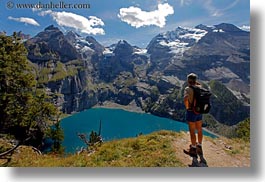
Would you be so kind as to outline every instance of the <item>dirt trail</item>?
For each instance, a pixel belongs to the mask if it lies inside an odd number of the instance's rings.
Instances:
[[[227,144],[230,140],[223,138],[209,139],[211,138],[205,137],[204,138],[203,143],[203,147],[204,157],[207,161],[208,167],[250,167],[250,153],[246,146],[243,146],[235,142],[230,144]],[[190,161],[192,161],[191,157],[190,157],[183,153],[183,149],[187,149],[190,143],[189,133],[183,133],[181,138],[176,138],[173,143],[174,143],[174,147],[176,148],[176,152],[177,156],[182,163],[187,164],[187,166],[193,162]]]

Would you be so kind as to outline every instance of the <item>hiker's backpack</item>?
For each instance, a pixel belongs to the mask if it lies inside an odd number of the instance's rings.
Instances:
[[[210,91],[204,88],[203,88],[196,86],[188,86],[193,89],[194,93],[193,102],[193,108],[194,113],[199,114],[204,114],[209,113],[209,112],[211,108],[210,100],[210,96],[212,95]]]

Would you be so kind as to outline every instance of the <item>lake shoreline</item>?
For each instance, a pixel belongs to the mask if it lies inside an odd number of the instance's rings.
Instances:
[[[139,106],[137,106],[135,102],[131,102],[130,104],[126,105],[121,105],[110,101],[106,101],[101,104],[98,104],[92,107],[93,108],[99,108],[116,109],[120,109],[131,112],[142,113],[150,114],[151,113],[147,113],[142,110]],[[218,134],[213,132],[206,128],[203,128],[203,130],[217,137],[221,137],[222,136]]]
[[[131,102],[131,103],[127,105],[122,105],[114,102],[108,101],[106,101],[100,104],[98,104],[88,109],[99,108],[105,109],[103,108],[110,109],[119,109],[130,112],[141,113],[150,114],[152,113],[147,113],[142,110],[135,102]],[[213,132],[206,128],[203,128],[204,131],[209,133],[215,136],[216,137],[220,137],[222,136],[218,134]],[[63,118],[63,119],[72,115],[75,114],[80,113],[78,112],[70,114]],[[179,120],[178,122],[180,122]]]
[[[93,108],[100,108],[117,109],[121,109],[126,111],[140,113],[144,113],[149,114],[145,112],[134,102],[136,101],[134,101],[127,105],[123,105],[119,104],[109,101],[106,101],[100,104],[98,104],[92,107]]]
[[[63,119],[61,123],[61,127],[64,132],[64,140],[62,144],[65,148],[67,153],[75,152],[77,148],[84,146],[84,144],[77,135],[77,133],[83,133],[89,136],[90,131],[102,131],[101,135],[104,141],[110,141],[114,139],[119,139],[135,137],[140,133],[147,134],[151,133],[155,131],[166,130],[177,132],[186,131],[188,132],[188,128],[187,123],[177,121],[167,118],[156,116],[149,113],[143,113],[143,111],[139,112],[136,106],[133,110],[132,107],[125,107],[115,104],[108,102],[103,105],[97,106],[75,114],[71,115],[73,117],[68,117]],[[212,137],[217,137],[209,132],[205,131],[204,135]],[[102,121],[102,128],[100,122],[98,121]]]

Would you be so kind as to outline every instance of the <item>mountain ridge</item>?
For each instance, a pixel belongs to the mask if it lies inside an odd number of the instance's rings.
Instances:
[[[185,87],[186,75],[191,72],[195,72],[199,77],[199,81],[209,88],[210,81],[215,80],[224,86],[223,94],[234,95],[239,105],[220,105],[223,101],[214,96],[213,105],[217,105],[221,108],[213,110],[210,114],[219,122],[229,125],[235,124],[249,117],[250,61],[249,32],[241,31],[232,24],[220,24],[211,27],[202,25],[192,28],[179,27],[174,30],[159,34],[151,40],[146,49],[142,49],[131,45],[125,40],[120,40],[118,43],[105,48],[91,36],[84,38],[74,32],[62,33],[57,27],[50,26],[24,43],[28,51],[28,59],[35,64],[38,70],[37,79],[44,78],[41,83],[53,93],[58,93],[54,99],[58,106],[66,113],[78,112],[90,108],[99,103],[106,101],[112,101],[124,105],[134,102],[146,112],[161,116],[183,121],[185,109],[182,103],[183,89]],[[222,117],[224,110],[230,109],[235,110],[240,109],[247,112],[239,117],[232,114]],[[221,91],[215,90],[214,95]]]

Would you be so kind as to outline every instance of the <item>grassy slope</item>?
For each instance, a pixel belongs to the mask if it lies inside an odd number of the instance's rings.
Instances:
[[[189,142],[189,135],[183,132],[179,133],[167,131],[160,131],[147,135],[139,136],[135,138],[131,138],[107,142],[96,148],[95,152],[90,154],[84,152],[78,155],[77,154],[64,156],[54,155],[56,154],[39,155],[33,151],[30,147],[22,146],[12,156],[12,160],[4,166],[29,167],[187,167],[191,159],[182,152],[183,148],[188,146]],[[212,166],[246,166],[250,165],[250,159],[249,144],[238,140],[222,139],[219,138],[213,139],[205,137],[205,146],[208,162]],[[216,157],[221,154],[220,163],[216,162]],[[223,164],[224,158],[229,158],[229,161]],[[227,150],[227,146],[231,146],[232,150]],[[240,164],[240,161],[247,161],[243,164]],[[213,151],[218,151],[218,153],[212,152]],[[2,159],[2,166],[4,161]]]
[[[178,161],[176,155],[175,150],[171,144],[172,140],[179,134],[171,132],[159,132],[144,136],[140,136],[136,138],[132,138],[108,142],[104,143],[99,147],[97,147],[96,151],[89,155],[86,153],[65,156],[65,157],[60,156],[51,154],[42,156],[32,152],[31,148],[25,147],[20,149],[22,152],[14,154],[11,161],[7,166],[36,167],[55,167],[59,166],[64,167],[85,167],[89,166],[94,167],[106,167],[110,166],[121,167],[163,167],[175,166],[179,167],[184,165]]]

